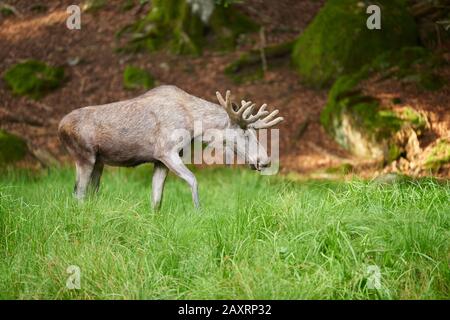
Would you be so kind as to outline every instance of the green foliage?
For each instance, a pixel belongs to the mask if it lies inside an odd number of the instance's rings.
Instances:
[[[131,51],[146,50],[153,51],[163,48],[167,48],[174,53],[179,54],[185,54],[200,55],[204,46],[219,50],[227,50],[233,48],[239,35],[256,30],[256,25],[240,12],[233,6],[215,6],[213,13],[207,22],[201,20],[197,13],[192,12],[190,4],[185,0],[156,0],[152,2],[152,9],[146,17],[137,21],[118,32],[117,37],[127,37],[127,45],[120,50]]]
[[[329,130],[331,130],[333,125],[334,114],[339,115],[343,106],[343,105],[339,103],[345,97],[351,95],[359,94],[359,92],[356,88],[360,81],[364,79],[368,76],[368,69],[364,68],[363,70],[359,72],[352,75],[343,76],[337,79],[337,80],[331,88],[328,94],[328,101],[326,106],[321,114],[321,122],[324,127],[327,131],[331,133]],[[338,117],[337,120],[341,120]]]
[[[5,17],[8,17],[17,14],[17,12],[14,7],[11,6],[6,4],[0,3],[0,14]]]
[[[413,109],[408,107],[395,112],[383,108],[378,101],[370,97],[362,95],[358,88],[359,83],[376,73],[381,81],[387,78],[395,78],[405,82],[414,82],[420,87],[426,89],[438,89],[444,81],[437,75],[437,68],[444,63],[426,49],[418,47],[404,47],[398,50],[386,52],[380,55],[372,62],[364,66],[356,73],[340,77],[331,88],[327,104],[321,115],[321,123],[330,134],[345,148],[360,155],[367,154],[373,151],[378,154],[383,153],[385,161],[389,162],[398,158],[404,151],[404,141],[397,141],[396,134],[405,127],[411,127],[419,136],[425,128],[427,121],[425,117]],[[350,125],[344,123],[344,115],[346,120]]]
[[[132,66],[127,66],[124,71],[123,82],[125,88],[131,90],[138,89],[142,88],[147,89],[154,87],[155,81],[152,75],[148,72],[139,68]]]
[[[403,1],[395,0],[379,0],[374,3],[381,7],[382,15],[382,30],[369,30],[366,26],[366,21],[368,17],[366,13],[366,3],[359,0],[329,0],[297,41],[293,51],[292,58],[294,65],[304,81],[311,86],[322,87],[329,85],[341,75],[357,71],[363,66],[369,63],[379,55],[384,52],[398,49],[404,46],[412,46],[417,44],[418,40],[417,29],[413,18],[409,13]]]
[[[450,185],[427,179],[381,184],[355,180],[348,182],[326,182],[314,181],[299,183],[275,177],[261,176],[248,170],[216,169],[201,170],[197,173],[202,203],[201,215],[192,208],[190,189],[179,179],[169,176],[161,213],[153,213],[149,208],[149,167],[133,169],[106,170],[99,196],[78,204],[72,197],[73,170],[54,170],[36,175],[25,172],[9,171],[0,175],[0,211],[2,226],[0,237],[0,299],[302,299],[448,299],[450,272],[448,267],[450,211]],[[66,288],[67,268],[72,264],[81,268],[81,289],[72,291]],[[381,274],[381,289],[370,289],[368,285],[368,266],[379,266]]]
[[[7,70],[3,76],[4,80],[13,93],[19,95],[25,95],[35,99],[38,99],[50,91],[59,87],[64,79],[64,69],[61,67],[55,67],[49,66],[43,62],[33,60],[29,60],[24,62],[14,65]]]
[[[26,142],[22,139],[16,136],[6,132],[0,129],[0,166],[12,163],[20,160],[24,158],[27,152],[27,147]]]
[[[445,139],[441,139],[437,143],[432,150],[430,154],[425,161],[425,166],[430,169],[435,170],[439,170],[441,166],[445,164],[450,163],[450,141]]]
[[[349,150],[356,153],[365,153],[370,154],[372,149],[374,153],[383,153],[385,160],[389,162],[398,158],[403,151],[402,148],[395,139],[396,133],[405,127],[409,127],[420,133],[425,128],[427,121],[422,115],[413,109],[408,107],[395,112],[382,107],[378,101],[372,97],[364,95],[358,89],[358,84],[370,74],[368,67],[355,74],[340,77],[331,88],[327,104],[321,114],[321,123],[328,133],[333,136],[340,145]],[[345,117],[346,123],[343,122]]]
[[[408,107],[406,107],[397,113],[397,115],[402,121],[407,123],[411,125],[414,129],[418,130],[425,129],[425,128],[427,124],[427,120],[424,116],[413,109],[414,108]]]

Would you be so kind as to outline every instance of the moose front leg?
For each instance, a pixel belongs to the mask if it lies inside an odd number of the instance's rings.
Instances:
[[[179,177],[186,181],[189,185],[191,187],[192,195],[194,205],[198,210],[199,206],[198,188],[197,181],[194,174],[185,166],[180,157],[178,153],[172,153],[171,155],[161,160],[167,167]]]
[[[152,205],[154,209],[155,210],[159,210],[161,203],[162,196],[163,192],[164,184],[168,171],[167,167],[162,163],[160,162],[156,162],[154,166],[154,170],[152,182]]]
[[[87,189],[90,182],[92,173],[93,173],[94,167],[94,163],[91,163],[87,161],[77,161],[76,164],[76,182],[74,190],[75,197],[79,200],[83,200],[85,198]]]

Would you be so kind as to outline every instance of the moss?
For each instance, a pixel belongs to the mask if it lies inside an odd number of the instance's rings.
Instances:
[[[441,139],[437,143],[432,150],[430,154],[425,161],[425,167],[432,170],[439,170],[441,166],[445,164],[450,163],[450,141],[445,139]]]
[[[127,36],[127,45],[120,50],[123,51],[132,51],[145,50],[154,51],[163,48],[167,48],[175,54],[188,54],[197,55],[201,54],[203,48],[207,46],[212,49],[221,50],[227,50],[233,48],[239,35],[257,30],[257,25],[240,12],[232,4],[226,7],[220,6],[215,6],[214,10],[208,21],[204,22],[198,15],[192,12],[190,4],[184,0],[154,0],[152,3],[152,9],[146,17],[123,29],[116,35],[119,37]]]
[[[64,79],[64,70],[60,67],[52,67],[42,62],[34,60],[30,60],[17,64],[8,69],[5,73],[3,78],[8,86],[13,92],[14,94],[21,95],[25,95],[33,98],[38,99],[50,91],[59,87]]]
[[[333,174],[337,174],[346,175],[352,172],[353,172],[354,168],[351,164],[347,163],[343,163],[343,164],[334,167],[330,167],[325,170],[326,173]]]
[[[368,73],[367,68],[354,74],[340,77],[334,84],[330,90],[328,94],[328,99],[327,104],[321,114],[320,120],[324,128],[329,132],[333,130],[333,121],[341,121],[340,116],[345,105],[345,102],[341,103],[339,102],[345,99],[357,96],[360,96],[360,91],[356,88],[360,81],[367,77]]]
[[[368,69],[364,69],[358,73],[342,77],[338,79],[330,91],[327,104],[321,114],[321,122],[325,129],[341,146],[358,155],[372,157],[382,157],[386,161],[391,161],[396,159],[404,153],[404,148],[396,138],[396,134],[404,128],[409,127],[419,132],[426,127],[427,121],[424,116],[409,107],[394,111],[386,109],[374,98],[363,94],[358,89],[358,83],[368,75]]]
[[[24,158],[27,152],[27,146],[25,141],[18,137],[4,131],[0,130],[0,165],[8,164],[14,162],[18,161]]]
[[[403,0],[379,0],[374,3],[381,7],[382,15],[382,30],[369,30],[366,26],[367,15],[365,2],[358,0],[329,0],[301,36],[297,39],[292,55],[293,63],[303,80],[311,86],[320,87],[329,85],[339,76],[357,71],[363,66],[369,63],[380,54],[386,51],[398,49],[405,46],[412,46],[417,44],[418,40],[417,28],[413,18],[409,13]]]
[[[10,6],[5,4],[0,4],[0,14],[5,17],[9,17],[10,16],[15,15],[15,11],[14,11],[13,7]]]
[[[139,68],[132,66],[127,66],[124,71],[123,82],[125,88],[131,90],[143,88],[148,89],[154,87],[155,81],[152,75],[148,72]]]
[[[388,153],[385,161],[389,163],[396,160],[402,155],[403,151],[400,147],[395,144],[391,144],[388,148]]]
[[[427,119],[421,114],[410,107],[406,107],[401,110],[400,110],[398,115],[403,121],[408,123],[415,129],[424,129],[427,125]]]

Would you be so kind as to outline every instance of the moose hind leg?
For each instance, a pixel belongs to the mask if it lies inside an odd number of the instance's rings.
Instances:
[[[159,210],[163,193],[163,191],[165,180],[167,176],[168,170],[166,166],[160,162],[156,162],[154,166],[154,171],[152,181],[152,205],[154,209],[155,210]]]
[[[193,202],[195,207],[199,208],[198,184],[195,176],[184,164],[181,159],[179,155],[174,153],[161,161],[173,172],[178,176],[184,180],[190,185],[192,193]]]
[[[104,165],[103,163],[97,160],[95,163],[95,164],[92,171],[90,181],[90,185],[92,192],[97,193],[99,188],[101,176],[103,171]]]

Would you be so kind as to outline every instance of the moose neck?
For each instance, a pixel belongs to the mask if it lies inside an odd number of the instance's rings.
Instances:
[[[207,130],[213,129],[222,130],[226,129],[229,125],[230,120],[226,112],[220,105],[206,101],[206,100],[199,99],[194,107],[195,112],[193,112],[193,119],[195,123],[201,123],[202,129],[202,135]]]

